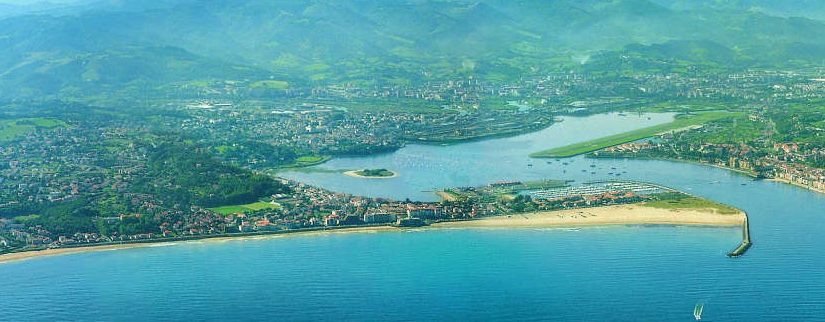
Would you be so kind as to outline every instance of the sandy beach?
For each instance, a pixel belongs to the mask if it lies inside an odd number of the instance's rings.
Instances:
[[[357,172],[362,170],[353,170],[349,171],[346,171],[342,174],[352,177],[360,178],[365,179],[388,179],[398,177],[398,173],[393,171],[393,175],[389,176],[364,176],[357,173]]]
[[[443,191],[437,191],[436,194],[437,195],[445,201],[456,201],[456,200],[455,196],[447,192]]]
[[[718,214],[709,209],[663,209],[633,205],[619,205],[606,207],[577,209],[493,217],[469,221],[437,223],[434,227],[569,227],[615,225],[635,225],[640,224],[716,226],[738,226],[744,223],[745,213],[727,215],[723,214]]]
[[[119,244],[115,245],[106,245],[79,247],[60,248],[4,254],[0,255],[0,264],[46,256],[52,256],[79,253],[89,252],[110,251],[137,248],[167,246],[182,243],[205,243],[265,239],[269,239],[299,236],[340,234],[349,233],[369,233],[398,230],[398,228],[390,226],[371,226],[369,227],[349,227],[325,230],[303,231],[291,232],[275,234],[250,235],[246,236],[212,237],[180,241],[167,241]]]
[[[44,256],[51,256],[84,252],[105,251],[154,246],[163,243],[130,243],[132,244],[108,245],[94,246],[84,247],[64,248],[49,249],[33,251],[29,251],[14,253],[0,255],[0,264],[8,262],[23,260]]]

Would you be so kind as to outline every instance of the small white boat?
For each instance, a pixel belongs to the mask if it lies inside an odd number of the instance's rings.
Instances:
[[[694,309],[694,317],[696,321],[697,321],[701,320],[701,316],[703,311],[703,304],[699,303],[697,303]]]

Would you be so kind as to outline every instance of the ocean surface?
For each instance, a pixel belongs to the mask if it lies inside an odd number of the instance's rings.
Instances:
[[[274,238],[180,243],[167,246],[74,254],[0,264],[0,321],[53,321],[240,320],[263,321],[302,320],[490,320],[691,321],[694,304],[705,303],[704,321],[825,321],[825,196],[786,184],[755,180],[730,171],[687,163],[636,160],[528,159],[529,152],[669,121],[673,115],[608,115],[567,119],[543,131],[516,137],[445,146],[410,145],[394,153],[362,158],[335,159],[317,168],[332,169],[386,168],[400,173],[398,178],[381,180],[356,179],[336,173],[297,171],[282,175],[335,190],[370,196],[434,200],[431,190],[444,187],[478,185],[498,180],[563,179],[582,181],[616,178],[656,182],[741,208],[749,213],[754,246],[744,257],[733,259],[724,256],[740,242],[740,229],[660,226],[630,226],[575,229],[428,229],[388,232],[279,236]]]

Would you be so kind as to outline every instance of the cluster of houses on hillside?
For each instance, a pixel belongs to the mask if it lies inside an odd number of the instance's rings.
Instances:
[[[795,143],[776,143],[771,146],[771,153],[753,153],[756,149],[745,144],[722,144],[700,143],[676,146],[668,142],[641,141],[623,144],[608,148],[596,153],[597,156],[606,157],[613,156],[658,157],[690,160],[713,164],[717,166],[740,170],[761,178],[771,178],[783,180],[796,185],[819,191],[825,192],[825,169],[811,165],[825,159],[825,149],[821,149],[803,146]]]

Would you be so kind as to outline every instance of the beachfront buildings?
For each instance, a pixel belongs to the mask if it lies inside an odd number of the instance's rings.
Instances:
[[[423,205],[407,204],[407,216],[410,218],[428,219],[431,220],[438,219],[440,216],[439,208],[433,205]]]
[[[387,223],[391,223],[396,221],[396,215],[388,213],[368,213],[363,216],[364,223],[369,224]]]

